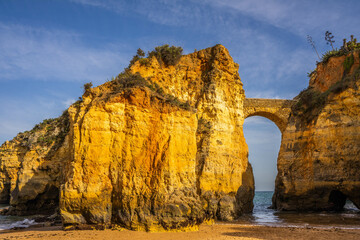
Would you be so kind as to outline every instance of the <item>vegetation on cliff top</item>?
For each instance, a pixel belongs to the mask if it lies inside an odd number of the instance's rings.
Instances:
[[[171,47],[167,44],[161,46],[155,47],[155,49],[147,54],[147,56],[145,59],[145,52],[139,48],[136,55],[131,60],[128,67],[121,73],[116,77],[111,79],[110,84],[112,91],[121,91],[135,87],[145,87],[149,89],[167,102],[171,104],[179,107],[186,110],[190,110],[191,108],[189,103],[180,101],[177,97],[169,94],[165,94],[164,89],[157,84],[148,79],[143,78],[139,73],[131,74],[130,67],[138,61],[143,66],[149,66],[150,60],[154,55],[158,61],[161,66],[166,65],[164,66],[176,65],[181,58],[183,49],[180,47],[171,46]],[[91,93],[92,82],[88,82],[90,83],[85,83],[83,87],[85,96]],[[80,106],[82,99],[80,96],[79,100],[74,103],[74,106]]]
[[[331,57],[340,56],[346,55],[355,51],[356,51],[360,50],[360,43],[357,43],[357,39],[352,35],[351,36],[351,40],[347,42],[346,39],[343,39],[343,45],[340,49],[332,48],[332,50],[328,51],[322,56],[321,63],[327,63],[328,61]],[[331,45],[333,42],[334,41],[331,41]]]
[[[135,87],[145,87],[149,89],[154,93],[160,97],[165,100],[165,102],[169,103],[178,107],[186,110],[190,110],[191,108],[189,103],[180,101],[178,98],[172,95],[168,94],[165,93],[162,87],[157,84],[156,82],[152,82],[151,80],[143,78],[138,72],[134,74],[126,70],[125,71],[119,74],[112,82],[112,87],[113,91],[123,91],[123,90]]]
[[[182,55],[183,50],[182,47],[168,46],[170,45],[166,44],[164,45],[155,47],[155,49],[147,54],[147,56],[145,59],[145,54],[143,50],[139,48],[137,51],[137,53],[130,62],[130,63],[128,67],[129,69],[134,63],[138,61],[141,65],[148,66],[150,62],[150,60],[154,55],[158,61],[161,66],[163,65],[168,66],[172,65],[172,66],[176,65],[179,61]]]
[[[298,101],[292,108],[293,114],[301,118],[302,122],[308,124],[317,118],[327,101],[333,94],[337,94],[342,92],[349,88],[358,89],[357,83],[360,79],[360,66],[350,75],[349,72],[354,63],[354,52],[346,58],[343,63],[344,67],[344,71],[343,78],[331,86],[330,86],[328,90],[322,93],[310,86],[306,89],[301,92],[296,98]],[[357,55],[358,53],[360,59],[360,51],[357,51]]]
[[[45,151],[49,150],[46,155],[49,157],[61,146],[70,128],[69,116],[67,111],[65,111],[60,117],[56,118],[45,119],[40,123],[35,125],[32,130],[23,132],[19,134],[11,141],[20,142],[22,147],[25,147],[31,149],[35,147],[39,146]],[[0,147],[0,152],[6,152],[5,148]]]
[[[298,101],[293,107],[293,114],[301,118],[301,121],[308,124],[317,118],[329,98],[333,94],[340,93],[349,88],[357,89],[357,85],[356,83],[360,78],[360,67],[354,71],[351,75],[349,74],[351,69],[354,64],[356,53],[360,57],[360,43],[357,43],[357,39],[351,34],[351,40],[347,42],[346,39],[343,39],[343,46],[339,49],[334,48],[333,43],[335,42],[331,33],[328,30],[325,34],[325,39],[328,45],[331,45],[332,50],[326,52],[317,64],[326,64],[331,57],[347,56],[343,63],[344,70],[343,74],[343,78],[331,86],[330,86],[328,90],[324,92],[319,91],[310,86],[302,91],[296,98]],[[316,50],[315,44],[312,40],[311,36],[308,36],[308,41],[316,52],[318,54]],[[308,78],[316,77],[317,72],[315,68],[312,72],[308,73]]]
[[[67,111],[64,111],[64,112],[60,117],[56,118],[46,119],[42,122],[36,125],[33,129],[29,131],[32,134],[36,132],[41,132],[37,139],[37,143],[43,146],[49,146],[53,144],[54,143],[56,147],[56,148],[60,146],[64,140],[69,130],[70,125],[69,120],[69,115]]]
[[[331,45],[332,49],[324,53],[320,59],[320,57],[315,45],[315,43],[310,35],[307,35],[307,40],[314,50],[319,58],[320,62],[317,62],[317,64],[321,64],[319,63],[325,64],[328,62],[331,57],[335,57],[347,55],[350,53],[352,53],[356,52],[360,50],[360,43],[358,43],[356,38],[354,38],[354,34],[350,36],[350,42],[343,38],[343,44],[341,48],[340,49],[334,48],[333,43],[336,43],[333,39],[334,37],[331,32],[327,31],[326,30],[325,37],[326,44]],[[353,59],[348,59],[344,64],[345,70],[349,71],[353,63]],[[315,73],[316,73],[316,69],[307,74],[310,79]]]

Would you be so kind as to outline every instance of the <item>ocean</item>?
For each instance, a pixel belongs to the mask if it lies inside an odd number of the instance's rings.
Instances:
[[[279,212],[269,208],[271,205],[271,201],[273,193],[272,191],[256,191],[254,199],[254,209],[252,214],[245,214],[231,224],[260,225],[279,227],[300,227],[327,228],[350,229],[360,229],[360,211],[349,201],[347,202],[343,211],[339,212],[309,212],[305,213],[289,212]],[[4,230],[16,227],[27,227],[31,225],[36,224],[32,217],[6,216],[0,216],[0,230]],[[6,206],[0,204],[0,208]],[[227,223],[219,223],[223,225]]]
[[[2,230],[6,230],[14,228],[25,228],[30,226],[31,225],[35,224],[35,222],[31,217],[15,216],[8,216],[0,215],[0,231]],[[9,205],[0,204],[0,209],[8,206]]]
[[[343,211],[339,212],[283,212],[285,211],[280,212],[273,209],[269,209],[272,203],[272,199],[273,191],[256,191],[254,198],[254,208],[253,213],[241,216],[236,222],[243,224],[262,225],[280,227],[299,227],[328,228],[351,229],[360,229],[360,209],[359,211],[351,201],[347,201]]]

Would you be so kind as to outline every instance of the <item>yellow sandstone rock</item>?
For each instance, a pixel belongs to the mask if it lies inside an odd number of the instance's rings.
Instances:
[[[135,62],[130,68],[113,80],[91,89],[87,88],[81,100],[74,104],[59,118],[45,121],[28,132],[22,133],[0,147],[0,201],[12,205],[9,214],[28,214],[54,211],[59,206],[61,217],[65,228],[101,228],[110,227],[149,231],[180,231],[196,230],[198,225],[203,222],[211,223],[216,219],[229,221],[246,212],[251,212],[253,207],[254,183],[252,169],[247,159],[248,151],[242,129],[244,118],[255,115],[264,116],[275,122],[283,134],[278,161],[278,173],[273,203],[274,208],[288,210],[301,210],[340,209],[348,197],[360,208],[359,140],[360,136],[359,53],[353,51],[353,61],[351,55],[330,59],[327,64],[321,63],[311,78],[309,88],[292,101],[285,100],[251,99],[246,100],[238,72],[238,66],[232,59],[225,47],[218,45],[181,57],[177,64],[168,66],[154,57]]]
[[[184,56],[176,66],[161,66],[154,56],[146,67],[137,62],[128,70],[133,74],[138,74],[162,91],[155,91],[149,87],[137,86],[114,91],[114,83],[110,82],[93,89],[83,96],[83,102],[69,109],[71,127],[69,137],[72,144],[72,155],[65,174],[66,183],[61,187],[60,207],[64,225],[81,224],[109,224],[116,223],[131,229],[151,231],[182,229],[192,229],[206,219],[214,219],[231,220],[243,212],[252,210],[253,183],[251,168],[247,160],[247,147],[242,132],[244,94],[238,73],[238,65],[234,63],[227,50],[220,45]],[[240,190],[236,202],[236,193],[244,181],[248,184]],[[249,179],[243,179],[246,170]]]
[[[60,185],[63,181],[62,176],[62,171],[65,160],[68,156],[67,147],[67,143],[65,137],[68,131],[68,116],[66,111],[62,116],[56,119],[49,119],[36,126],[30,131],[23,133],[19,133],[13,140],[5,142],[0,148],[0,199],[1,203],[9,203],[13,206],[7,214],[27,215],[45,213],[52,214],[58,205],[59,197],[59,189]]]
[[[294,107],[290,117],[288,125],[282,136],[282,141],[278,161],[278,173],[273,201],[274,208],[288,210],[339,210],[344,206],[346,199],[350,199],[359,209],[360,205],[360,176],[359,172],[360,166],[360,96],[359,92],[360,82],[359,51],[344,56],[330,58],[327,64],[318,64],[317,72],[310,81],[310,88],[300,95],[298,106]],[[350,71],[346,72],[344,68],[344,59],[349,58],[353,55],[355,61],[349,67]]]

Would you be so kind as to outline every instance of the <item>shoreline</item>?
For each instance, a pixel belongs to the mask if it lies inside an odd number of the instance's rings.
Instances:
[[[15,230],[8,230],[0,231],[0,238],[5,240],[16,239],[27,239],[31,240],[40,239],[52,239],[56,240],[65,239],[83,240],[88,239],[100,240],[121,239],[125,239],[140,240],[144,239],[151,240],[159,239],[168,240],[187,239],[191,240],[204,239],[248,239],[322,239],[326,240],[337,239],[359,239],[360,233],[360,229],[345,229],[334,227],[325,228],[309,227],[271,226],[253,225],[229,223],[216,223],[212,225],[201,224],[198,231],[186,232],[140,232],[123,229],[119,230],[74,230],[64,231],[61,226],[52,226],[36,227],[32,226],[28,228]]]

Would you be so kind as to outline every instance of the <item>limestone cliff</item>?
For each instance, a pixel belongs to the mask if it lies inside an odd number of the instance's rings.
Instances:
[[[238,65],[234,63],[227,50],[221,44],[214,47],[181,57],[179,63],[174,66],[163,66],[154,56],[145,66],[138,61],[125,73],[120,75],[113,81],[92,89],[83,96],[83,102],[70,107],[70,138],[72,155],[66,168],[65,183],[61,188],[60,205],[64,225],[100,224],[107,225],[114,223],[136,230],[152,230],[190,229],[207,219],[231,220],[243,212],[252,210],[253,183],[251,167],[247,161],[247,149],[242,132],[244,92],[238,74]]]
[[[179,229],[191,229],[207,219],[231,220],[243,212],[252,210],[253,183],[251,167],[247,161],[247,149],[242,132],[244,92],[238,74],[238,65],[234,63],[227,50],[220,45],[181,57],[179,63],[174,66],[163,66],[154,56],[146,65],[136,62],[127,73],[122,74],[113,81],[92,89],[83,96],[83,102],[69,109],[70,119],[70,138],[72,155],[66,169],[65,182],[61,189],[60,206],[64,225],[100,224],[107,225],[114,223],[131,229],[153,231]]]
[[[243,104],[245,96],[238,72],[238,66],[223,46],[217,46],[182,56],[176,65],[167,65],[155,56],[132,62],[132,66],[115,79],[95,88],[87,88],[81,100],[72,105],[64,116],[51,121],[46,121],[29,132],[21,134],[1,147],[0,158],[1,173],[0,200],[12,204],[11,213],[23,214],[55,209],[59,198],[60,211],[64,226],[99,226],[120,225],[129,229],[153,231],[164,230],[192,229],[205,220],[231,220],[243,213],[251,211],[254,188],[252,169],[247,160],[247,148],[242,129],[244,119]]]
[[[61,174],[66,153],[66,144],[64,141],[69,128],[68,115],[66,111],[62,116],[56,119],[48,119],[37,125],[30,131],[18,134],[13,140],[5,142],[0,148],[0,199],[1,203],[9,203],[12,205],[9,214],[28,215],[38,213],[53,213],[58,205],[59,197],[58,193],[61,181],[63,182]]]
[[[273,206],[278,209],[285,210],[338,210],[342,208],[347,198],[360,208],[360,120],[360,75],[359,52],[355,51],[345,56],[333,57],[326,63],[319,63],[316,70],[310,80],[309,88],[302,92],[296,99],[298,103],[293,106],[288,125],[283,133],[281,146],[278,159],[278,172],[273,200]]]
[[[278,173],[273,203],[274,208],[285,210],[324,210],[341,209],[347,197],[360,207],[360,158],[360,134],[359,51],[353,51],[346,56],[332,57],[325,63],[320,63],[310,79],[310,86],[293,100],[246,99],[236,65],[224,46],[218,45],[180,57],[176,64],[168,65],[156,56],[134,60],[129,68],[113,80],[94,88],[87,87],[82,99],[75,103],[59,118],[45,121],[28,132],[22,133],[0,147],[0,202],[12,204],[9,213],[16,214],[50,213],[59,207],[64,227],[104,227],[120,225],[129,229],[151,231],[195,229],[203,221],[216,219],[228,221],[234,219],[243,213],[253,211],[254,183],[252,169],[247,159],[248,151],[242,129],[244,118],[257,115],[266,117],[275,122],[282,132],[282,141],[278,161]]]

